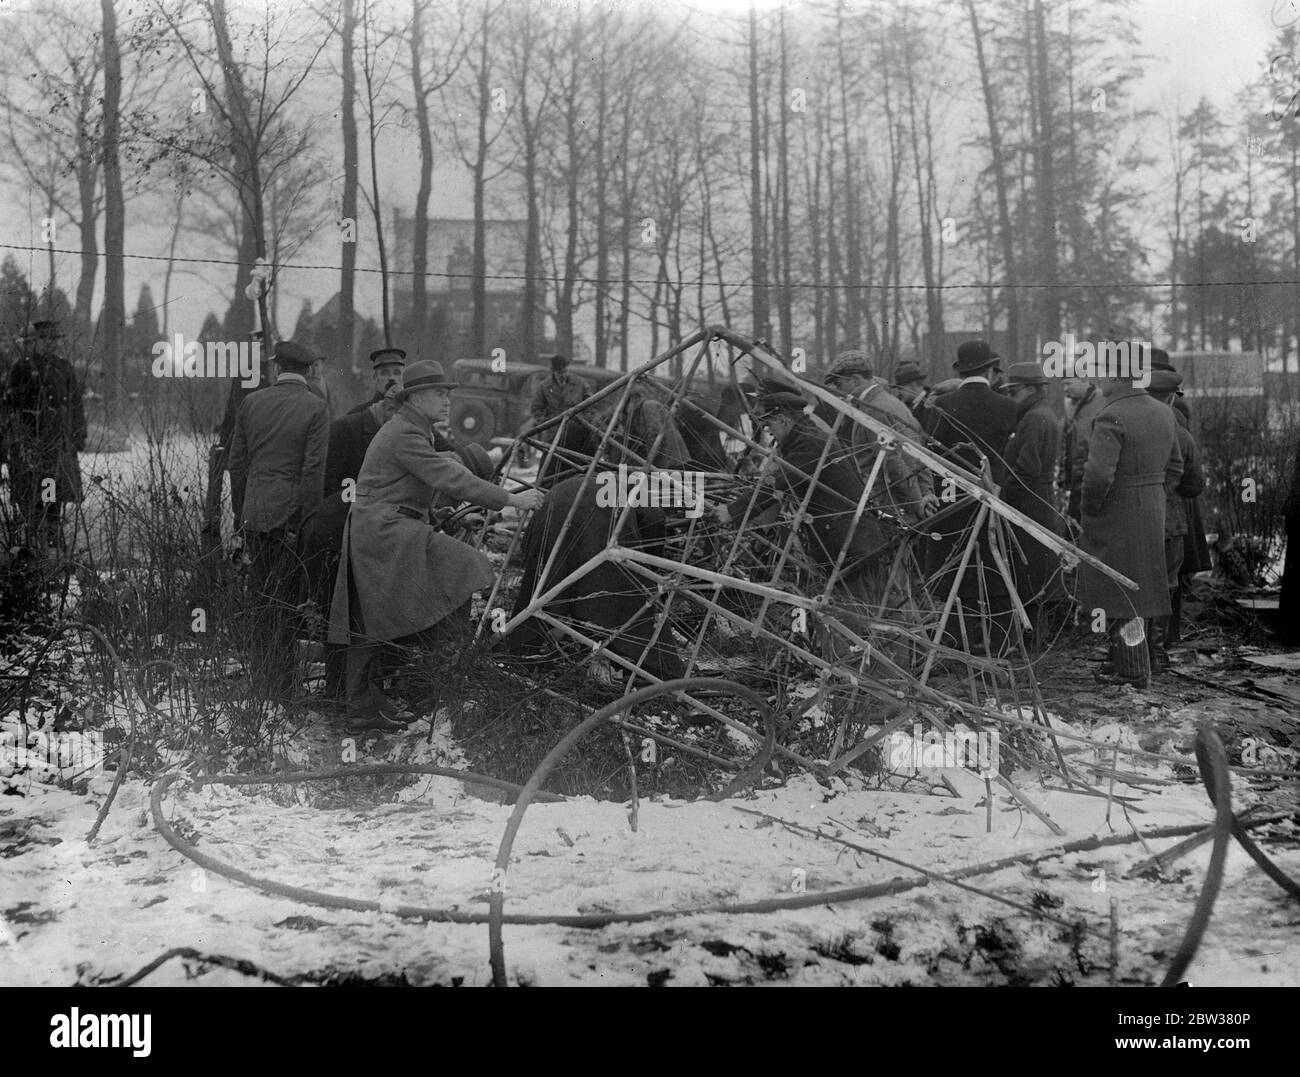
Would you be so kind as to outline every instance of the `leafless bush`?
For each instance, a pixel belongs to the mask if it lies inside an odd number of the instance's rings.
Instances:
[[[1220,549],[1234,550],[1233,564],[1257,583],[1266,582],[1284,544],[1283,511],[1300,425],[1294,412],[1271,407],[1262,397],[1198,397],[1194,404],[1194,431],[1207,484],[1200,503],[1207,532],[1218,532]]]

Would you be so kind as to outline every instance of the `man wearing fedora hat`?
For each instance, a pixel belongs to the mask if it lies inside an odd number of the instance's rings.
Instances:
[[[1061,425],[1047,401],[1046,390],[1047,380],[1038,362],[1012,364],[1000,389],[1016,404],[1017,424],[1004,452],[1004,465],[998,476],[1002,500],[1051,532],[1060,534],[1060,523],[1054,502],[1054,481],[1061,440]],[[1041,629],[1039,614],[1045,603],[1061,596],[1059,561],[1056,555],[1028,534],[1014,529],[1024,560],[1014,556],[1008,559],[1012,566],[1020,599],[1034,622],[1036,631]]]
[[[384,397],[360,411],[351,412],[331,423],[325,470],[324,497],[304,520],[299,550],[307,576],[311,597],[328,624],[346,517],[355,498],[355,487],[369,446],[377,432],[397,411],[397,394],[401,388],[400,370],[396,379],[389,381]],[[493,469],[491,460],[481,446],[471,444],[464,446],[456,445],[435,428],[433,436],[435,449],[440,452],[455,452],[463,464],[480,478],[491,479]],[[326,692],[331,698],[343,695],[343,647],[325,643]]]
[[[245,396],[236,415],[230,455],[232,509],[250,561],[250,582],[260,613],[268,628],[268,644],[257,651],[257,677],[270,693],[291,690],[295,663],[293,622],[288,610],[298,605],[297,539],[303,523],[322,498],[329,423],[326,403],[308,387],[307,376],[315,359],[310,351],[291,340],[276,344],[274,358],[279,373],[273,385]]]
[[[36,321],[32,328],[30,355],[19,360],[10,371],[2,398],[9,417],[6,435],[12,501],[23,517],[28,532],[26,543],[33,549],[62,550],[64,543],[60,506],[82,501],[82,485],[77,454],[84,450],[88,435],[81,389],[71,365],[62,354],[63,333],[58,321]]]
[[[541,505],[544,496],[534,489],[511,493],[475,476],[451,454],[439,452],[434,443],[434,426],[447,419],[454,383],[448,381],[439,362],[422,360],[407,367],[396,413],[373,437],[357,480],[356,497],[345,526],[342,551],[331,608],[329,642],[348,645],[346,683],[349,722],[355,727],[391,727],[400,713],[371,680],[371,663],[387,643],[420,637],[449,618],[459,618],[474,592],[493,582],[492,566],[480,552],[433,529],[429,516],[431,500],[440,493],[493,510],[509,506],[528,511]]]
[[[370,397],[351,408],[347,414],[357,414],[378,403],[401,388],[403,371],[406,365],[406,352],[401,348],[387,347],[370,352],[370,360],[372,368],[371,380],[372,392]]]

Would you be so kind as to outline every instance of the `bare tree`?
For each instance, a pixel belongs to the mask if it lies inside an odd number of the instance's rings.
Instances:
[[[102,36],[104,63],[104,110],[102,159],[105,195],[105,291],[100,316],[100,339],[103,358],[105,413],[110,422],[115,418],[121,392],[121,358],[125,318],[123,253],[124,249],[125,213],[119,152],[122,70],[117,34],[117,19],[113,0],[101,0]]]

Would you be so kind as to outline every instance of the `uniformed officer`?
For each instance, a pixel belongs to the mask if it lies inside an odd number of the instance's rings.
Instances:
[[[406,365],[406,352],[399,348],[384,348],[371,352],[370,357],[372,368],[371,384],[372,395],[349,410],[348,414],[356,414],[381,401],[401,387],[402,373]]]
[[[87,430],[81,387],[61,348],[64,335],[58,321],[47,320],[33,324],[30,354],[17,362],[9,374],[3,396],[9,423],[6,435],[13,503],[22,515],[27,529],[27,546],[61,551],[65,545],[61,522],[61,506],[82,501],[82,486],[77,454],[85,449]]]

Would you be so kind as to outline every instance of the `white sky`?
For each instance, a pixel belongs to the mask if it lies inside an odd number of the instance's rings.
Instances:
[[[1135,0],[1130,8],[1137,25],[1148,72],[1136,88],[1136,104],[1164,112],[1176,99],[1188,108],[1203,94],[1222,109],[1232,110],[1235,94],[1263,68],[1276,23],[1300,18],[1300,0]],[[225,310],[226,274],[178,274],[174,282],[175,319],[183,331],[195,331],[208,310]],[[305,273],[285,278],[280,301],[280,331],[290,332],[303,298],[310,297],[318,308],[336,288],[337,275]],[[408,213],[413,202],[417,146],[413,140],[386,156],[385,196]],[[7,187],[0,194],[0,243],[25,245],[35,241],[26,192]],[[466,177],[457,173],[437,176],[432,214],[458,216],[468,214]],[[133,253],[164,254],[168,231],[133,216],[128,206],[128,250]],[[151,282],[156,300],[161,301],[162,263],[128,261],[126,284],[128,313],[133,309],[141,283]],[[701,13],[747,10],[746,0],[659,0]],[[304,248],[294,261],[331,264],[337,260],[337,243]],[[366,314],[379,303],[369,275],[359,277],[358,304]],[[74,287],[77,259],[69,254],[60,258],[61,285],[70,295]],[[14,252],[22,265],[33,267],[37,284],[43,283],[44,255]],[[203,241],[190,238],[179,254],[229,256],[229,252],[204,249]],[[22,5],[0,0],[0,28]],[[60,233],[60,246],[77,247],[75,234]],[[97,4],[86,11],[97,15]],[[313,287],[329,290],[313,294]]]

